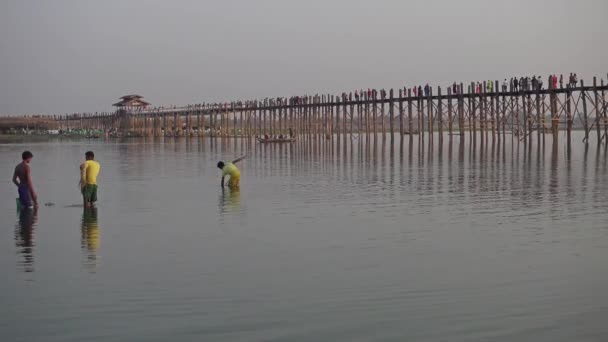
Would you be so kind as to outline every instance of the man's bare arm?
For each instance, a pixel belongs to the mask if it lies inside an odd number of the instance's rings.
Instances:
[[[12,181],[18,188],[20,184],[17,180],[18,178],[17,172],[17,169],[15,169],[13,176]]]
[[[30,165],[26,166],[26,174],[27,182],[30,192],[31,196],[36,207],[37,207],[38,204],[37,199],[37,195],[34,189],[33,184],[31,177],[31,170],[29,166]]]
[[[80,177],[79,184],[82,189],[85,185],[86,183],[86,170],[85,165],[83,162],[80,166]]]

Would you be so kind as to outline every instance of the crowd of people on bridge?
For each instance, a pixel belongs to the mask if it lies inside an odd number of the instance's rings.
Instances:
[[[242,100],[231,102],[199,103],[184,106],[168,105],[164,106],[148,107],[144,110],[138,110],[149,112],[177,111],[212,110],[219,112],[235,108],[269,106],[302,105],[302,104],[319,103],[324,97],[317,94],[311,95],[284,97],[267,97],[261,100]],[[465,93],[465,85],[469,92],[478,94],[499,91],[504,92],[539,91],[544,89],[545,84],[543,78],[539,75],[515,77],[498,82],[490,80],[473,82],[472,86],[455,83],[447,87],[453,95]],[[343,101],[382,100],[389,98],[389,93],[384,89],[366,88],[368,89],[358,89],[353,92],[344,92],[337,98]],[[548,76],[546,86],[550,89],[568,89],[576,87],[579,82],[577,74],[571,72],[566,80],[563,74],[558,75],[554,74]],[[433,96],[433,89],[428,83],[423,86],[403,87],[400,92],[404,96],[424,97]],[[64,116],[70,119],[75,119],[92,115],[94,113],[77,113]],[[400,94],[394,94],[395,98]]]
[[[174,110],[181,108],[189,110],[205,109],[210,110],[224,110],[233,107],[273,106],[298,105],[309,103],[311,97],[315,104],[322,100],[322,96],[318,94],[310,96],[309,95],[299,96],[265,98],[259,101],[251,100],[230,102],[202,103],[180,107],[172,105],[149,108],[150,111]],[[505,78],[500,85],[496,82],[491,80],[474,82],[473,87],[470,91],[478,94],[497,91],[508,92],[530,91],[543,90],[544,86],[543,78],[539,75],[529,76],[515,77],[508,79]],[[378,100],[383,100],[389,97],[388,92],[384,89],[366,88],[368,89],[358,89],[353,92],[344,92],[338,97],[343,101]],[[568,80],[565,84],[563,74],[558,76],[554,74],[548,76],[548,87],[552,89],[569,88],[575,87],[578,83],[577,73],[570,73]],[[413,95],[415,97],[427,97],[433,95],[433,89],[427,82],[424,86],[420,85],[412,87],[403,87],[402,92],[403,96]],[[448,87],[452,94],[459,94],[464,93],[464,86],[455,82]]]
[[[507,84],[506,78],[503,84],[503,91],[509,91],[513,92],[524,91],[530,91],[543,90],[543,79],[541,76],[523,77],[512,77]],[[558,78],[557,74],[549,75],[548,80],[548,85],[549,89],[563,89],[564,87],[569,88],[575,87],[578,83],[578,79],[576,73],[570,73],[569,78],[565,84],[563,74],[560,74]]]

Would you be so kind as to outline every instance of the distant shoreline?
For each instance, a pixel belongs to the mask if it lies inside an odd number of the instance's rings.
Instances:
[[[0,144],[23,143],[58,141],[70,141],[93,140],[99,140],[97,139],[87,139],[86,137],[76,136],[57,135],[43,134],[30,135],[20,134],[0,134]]]

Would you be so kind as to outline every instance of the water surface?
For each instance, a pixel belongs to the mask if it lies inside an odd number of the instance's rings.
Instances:
[[[501,144],[453,137],[422,144],[414,141],[349,139],[330,146],[325,142],[302,142],[286,145],[262,145],[239,140],[221,143],[206,139],[157,139],[117,141],[60,142],[0,145],[0,169],[7,179],[1,187],[0,271],[5,278],[0,284],[0,338],[4,341],[589,341],[608,341],[608,266],[608,153],[593,142],[586,149],[576,134],[569,152],[562,136],[556,146],[548,136],[544,145],[516,143],[509,137]],[[16,215],[14,188],[8,181],[23,149],[33,150],[33,177],[42,203],[53,202],[55,206],[41,207],[35,215]],[[78,167],[87,149],[94,150],[102,166],[98,210],[84,211],[77,188]],[[242,175],[240,191],[221,190],[217,160],[230,160],[247,152],[248,158],[239,165]]]

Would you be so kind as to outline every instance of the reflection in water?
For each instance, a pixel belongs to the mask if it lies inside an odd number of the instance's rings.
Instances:
[[[240,188],[231,188],[227,187],[221,189],[220,195],[219,208],[220,214],[224,214],[230,212],[237,212],[241,210],[240,195]]]
[[[37,210],[23,210],[19,212],[19,219],[15,231],[15,241],[17,249],[17,253],[22,255],[22,261],[18,261],[18,266],[22,267],[24,272],[34,272],[34,257],[33,253],[35,244],[34,239],[34,227],[37,221]]]
[[[84,208],[82,216],[81,227],[81,247],[86,255],[86,266],[93,268],[97,265],[97,253],[100,243],[100,237],[97,208]]]

